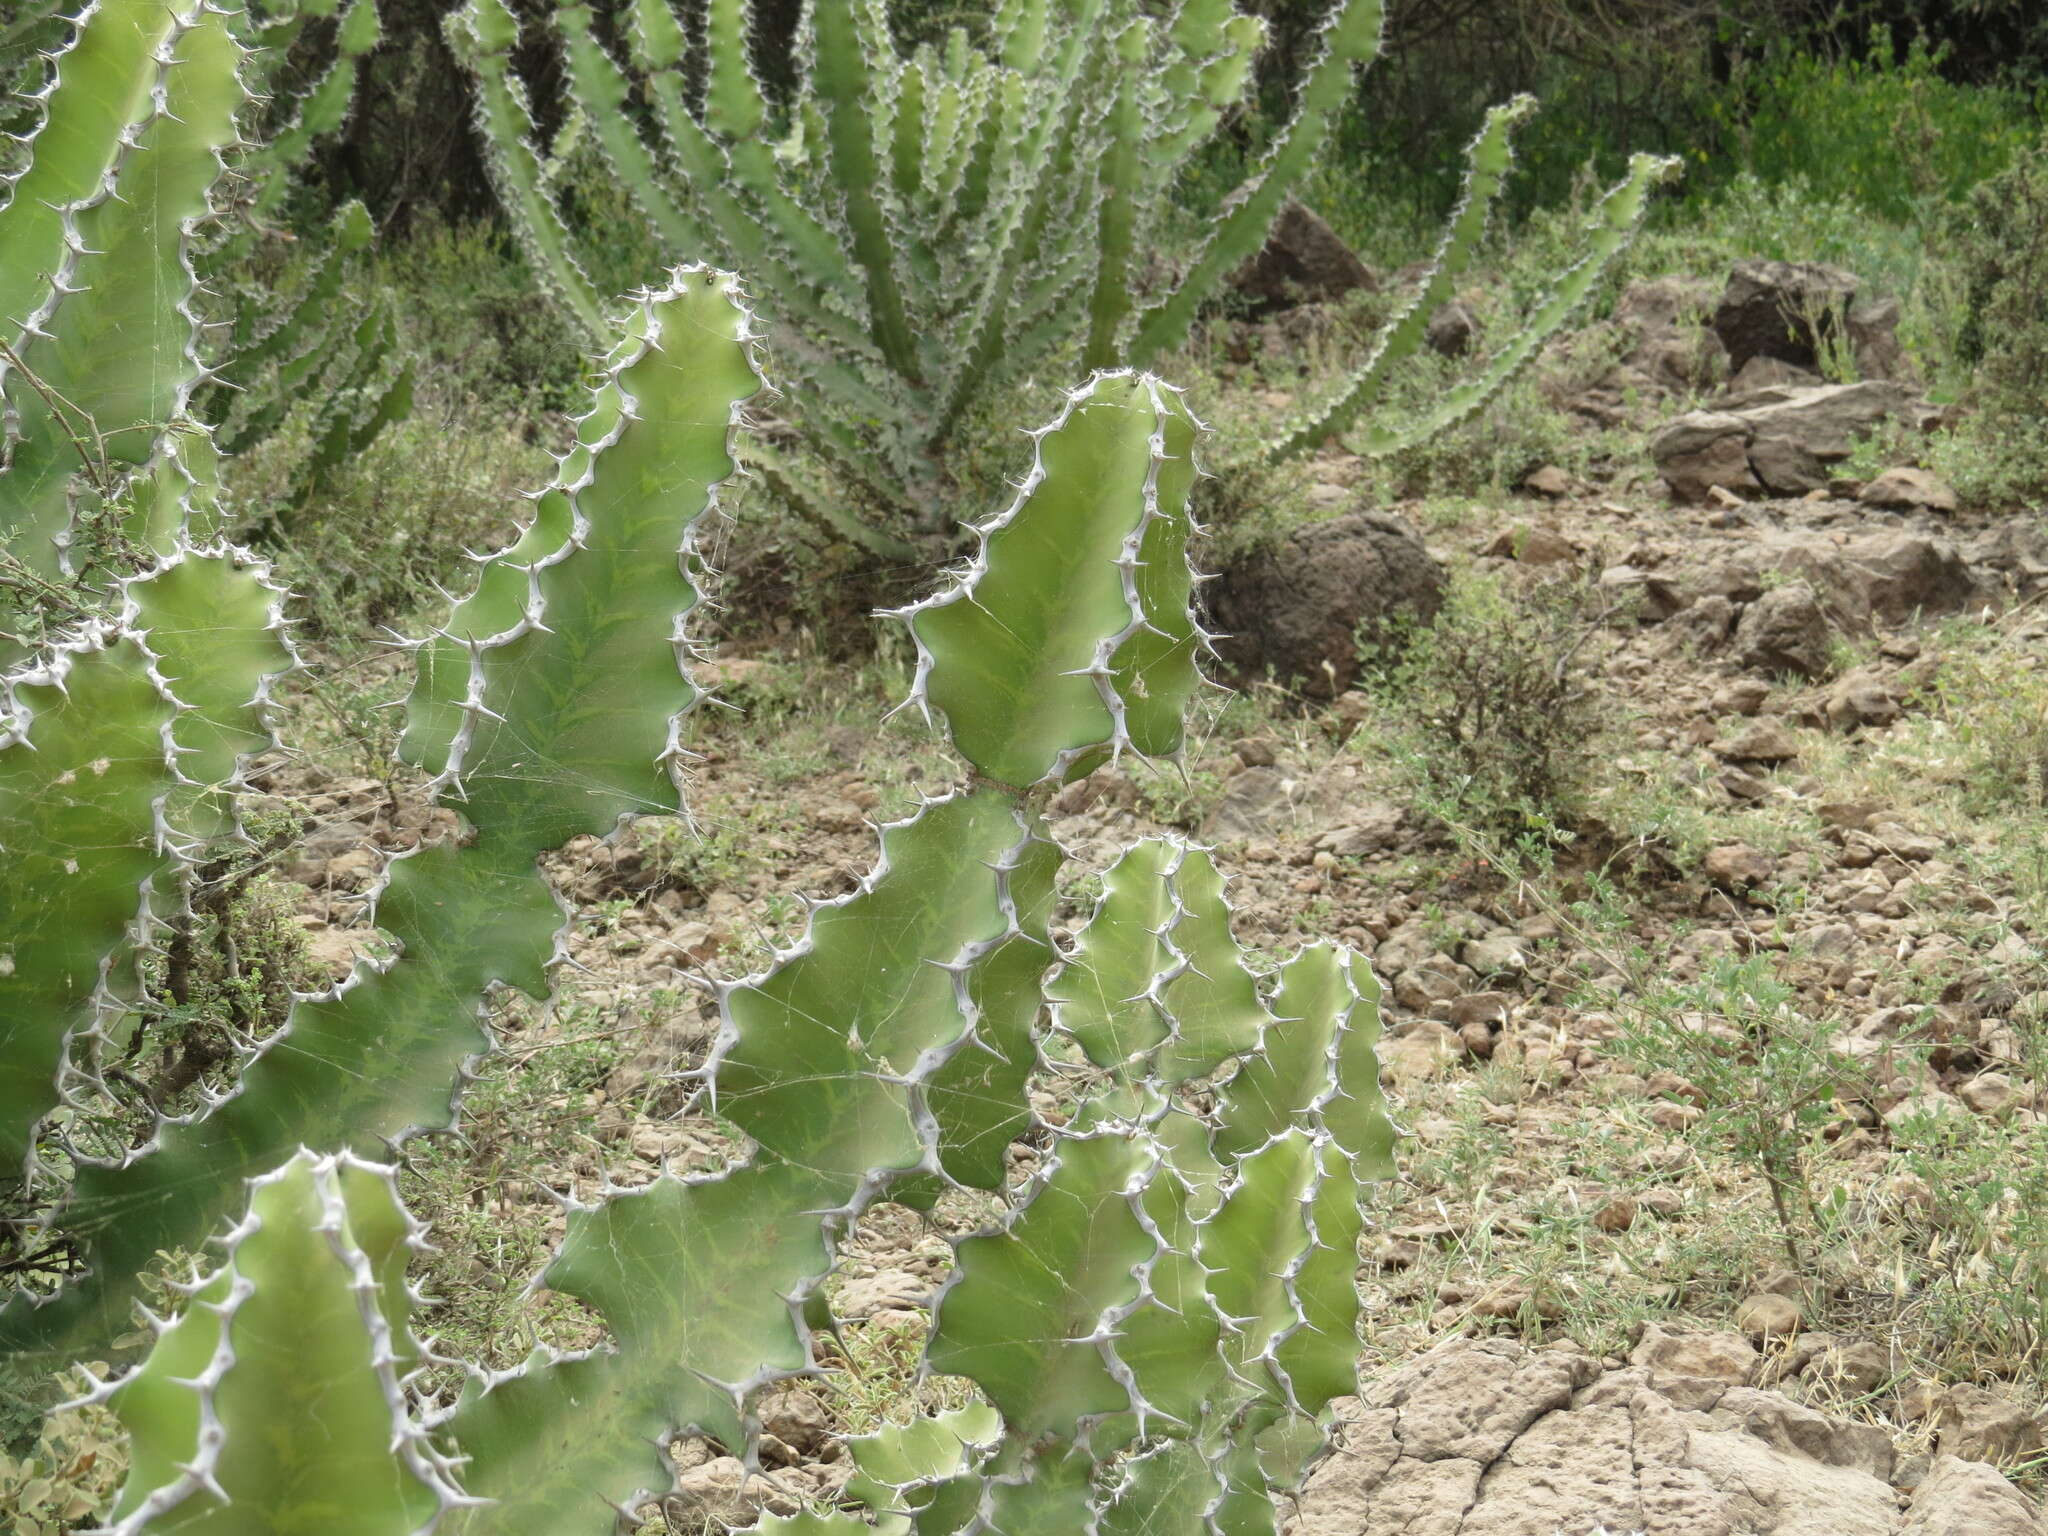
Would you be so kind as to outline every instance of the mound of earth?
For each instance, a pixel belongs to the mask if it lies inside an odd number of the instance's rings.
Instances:
[[[1789,1536],[2042,1536],[2048,1529],[2019,1490],[1985,1462],[1898,1456],[1883,1429],[1829,1418],[1778,1393],[1749,1386],[1759,1357],[1739,1335],[1670,1335],[1652,1328],[1627,1366],[1616,1369],[1572,1348],[1529,1348],[1507,1339],[1456,1339],[1396,1372],[1344,1414],[1338,1448],[1310,1477],[1285,1536]]]

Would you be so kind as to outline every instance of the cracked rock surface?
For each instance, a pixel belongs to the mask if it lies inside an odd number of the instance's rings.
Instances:
[[[1990,1465],[1953,1458],[1900,1460],[1883,1430],[1827,1417],[1778,1393],[1736,1384],[1739,1370],[1707,1351],[1673,1346],[1669,1335],[1646,1340],[1628,1367],[1616,1369],[1571,1348],[1530,1348],[1508,1339],[1454,1339],[1388,1377],[1343,1410],[1336,1450],[1310,1477],[1285,1536],[1872,1536],[2044,1536],[2048,1529],[2023,1495]],[[1714,1375],[1680,1374],[1704,1363]]]

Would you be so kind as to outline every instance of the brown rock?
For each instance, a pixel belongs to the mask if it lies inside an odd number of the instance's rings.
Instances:
[[[1740,678],[1717,690],[1711,701],[1712,709],[1719,714],[1734,714],[1750,717],[1757,715],[1774,690],[1767,681],[1754,678]]]
[[[1629,1358],[1631,1363],[1648,1369],[1655,1380],[1666,1376],[1704,1379],[1746,1386],[1757,1368],[1758,1355],[1747,1339],[1736,1333],[1685,1333],[1668,1331],[1656,1324],[1650,1324]]]
[[[1996,595],[1996,587],[1965,558],[1952,540],[1901,531],[1857,537],[1839,545],[1823,536],[1804,534],[1781,539],[1765,553],[1777,569],[1810,582],[1836,625],[1861,630],[1877,623],[1903,623],[1925,614],[1954,611],[1982,604]]]
[[[763,1429],[804,1455],[816,1455],[833,1440],[831,1427],[820,1401],[810,1392],[799,1388],[771,1393],[761,1401],[758,1411]]]
[[[1778,1293],[1766,1291],[1747,1296],[1736,1308],[1735,1318],[1738,1328],[1754,1343],[1761,1345],[1774,1340],[1789,1339],[1798,1333],[1803,1322],[1801,1309],[1796,1301]]]
[[[1901,714],[1901,705],[1888,680],[1875,668],[1857,668],[1846,674],[1831,686],[1824,708],[1830,726],[1837,731],[1848,731],[1867,726],[1881,727],[1895,722]]]
[[[1465,1055],[1465,1044],[1456,1032],[1432,1020],[1424,1020],[1399,1036],[1380,1040],[1377,1049],[1382,1069],[1397,1086],[1440,1076]]]
[[[1466,994],[1452,1000],[1447,1021],[1453,1026],[1461,1028],[1467,1024],[1481,1023],[1497,1027],[1505,1023],[1514,1007],[1515,999],[1508,993],[1497,991],[1487,991]]]
[[[1736,843],[1718,846],[1709,850],[1703,859],[1703,871],[1709,880],[1725,887],[1740,889],[1764,885],[1771,879],[1776,866],[1771,857],[1745,844]]]
[[[1799,754],[1796,741],[1788,730],[1776,720],[1758,720],[1713,748],[1715,754],[1729,761],[1746,762],[1780,763],[1796,760]]]
[[[1246,675],[1262,676],[1268,671],[1313,697],[1335,697],[1349,688],[1358,673],[1357,634],[1405,617],[1426,622],[1442,607],[1445,574],[1408,523],[1385,513],[1355,513],[1295,528],[1280,545],[1255,551],[1226,567],[1207,590],[1212,628],[1219,632],[1218,653],[1229,666]]]
[[[1941,1453],[1971,1461],[2012,1463],[2031,1456],[2043,1449],[2042,1429],[2032,1416],[2016,1404],[1972,1384],[1959,1384],[1940,1389],[1931,1408]]]
[[[1532,471],[1523,478],[1522,487],[1529,492],[1554,499],[1562,498],[1571,495],[1574,488],[1572,478],[1561,468],[1553,464],[1546,464]],[[1531,558],[1525,554],[1521,558]]]
[[[2024,1494],[1989,1465],[1945,1454],[1936,1458],[1928,1475],[1918,1484],[1897,1536],[2042,1536],[2047,1527]]]
[[[1356,290],[1375,291],[1379,282],[1373,273],[1320,216],[1291,196],[1283,205],[1263,248],[1232,275],[1230,284],[1250,301],[1254,313],[1267,313],[1308,303],[1328,303]]]
[[[1312,823],[1327,810],[1326,786],[1319,780],[1270,766],[1245,767],[1229,779],[1220,800],[1203,825],[1203,837],[1213,843],[1279,837]]]
[[[834,1314],[842,1319],[854,1321],[873,1318],[884,1312],[900,1312],[929,1305],[935,1290],[929,1277],[898,1270],[887,1269],[868,1276],[856,1276],[845,1281],[834,1302]]]
[[[1859,374],[1867,378],[1890,378],[1899,371],[1903,354],[1895,336],[1900,312],[1896,302],[1868,296],[1859,277],[1842,269],[1815,263],[1746,260],[1735,263],[1711,319],[1711,328],[1727,351],[1730,369],[1738,372],[1754,357],[1772,358],[1800,369],[1817,369],[1824,348],[1837,345],[1848,352]]]
[[[1904,1515],[1888,1481],[1894,1459],[1883,1431],[1828,1418],[1776,1394],[1694,1378],[1675,1378],[1670,1387],[1641,1366],[1602,1374],[1596,1361],[1570,1350],[1532,1350],[1508,1339],[1463,1339],[1445,1344],[1368,1389],[1360,1404],[1337,1404],[1342,1437],[1333,1455],[1314,1470],[1284,1531],[1290,1536],[1591,1536],[1598,1531],[1676,1536],[1901,1536]],[[2023,1508],[1971,1474],[1946,1474],[1949,1497],[1979,1499],[2000,1518]],[[1962,1536],[1963,1526],[1926,1526],[1911,1536]]]
[[[1741,610],[1733,638],[1742,665],[1774,673],[1788,672],[1807,678],[1819,678],[1829,669],[1830,633],[1827,619],[1813,585],[1803,580],[1771,588]]]
[[[1368,802],[1343,809],[1343,822],[1319,835],[1315,845],[1316,851],[1331,853],[1339,857],[1362,858],[1392,848],[1398,841],[1404,818],[1401,808],[1390,803]]]
[[[1898,467],[1883,472],[1864,486],[1858,497],[1861,504],[1882,509],[1901,510],[1927,510],[1946,514],[1953,513],[1959,508],[1956,493],[1948,484],[1928,471],[1912,467]]]
[[[1805,1368],[1804,1375],[1808,1381],[1858,1395],[1868,1395],[1881,1389],[1893,1378],[1894,1370],[1889,1351],[1869,1340],[1822,1350]]]
[[[1602,1231],[1613,1233],[1627,1230],[1633,1226],[1639,1214],[1638,1203],[1632,1198],[1624,1196],[1610,1201],[1595,1212],[1592,1219],[1595,1227]]]
[[[1556,530],[1543,526],[1518,525],[1502,532],[1487,548],[1485,553],[1490,556],[1515,560],[1523,564],[1539,566],[1569,563],[1579,558],[1579,549]]]
[[[1439,308],[1431,317],[1425,329],[1425,341],[1430,348],[1445,357],[1462,357],[1470,350],[1479,333],[1478,321],[1470,308],[1461,301],[1452,300]]]
[[[1758,355],[1752,357],[1733,373],[1727,384],[1726,395],[1740,396],[1779,386],[1816,386],[1826,382],[1823,376],[1813,369],[1800,367],[1777,358]]]
[[[1632,283],[1619,297],[1611,320],[1630,344],[1623,358],[1623,371],[1640,387],[1646,384],[1651,391],[1690,393],[1707,387],[1727,375],[1726,352],[1718,337],[1703,322],[1716,301],[1712,284],[1675,275]]]
[[[2013,1108],[2018,1094],[2018,1089],[2012,1078],[2001,1072],[1986,1071],[1960,1084],[1956,1090],[1957,1097],[1970,1109],[1981,1115],[1998,1117]]]
[[[1704,502],[1716,486],[1740,493],[1760,494],[1764,487],[1751,471],[1747,450],[1753,429],[1740,417],[1726,412],[1692,411],[1675,418],[1652,437],[1649,446],[1652,459],[1674,498],[1682,502]]]

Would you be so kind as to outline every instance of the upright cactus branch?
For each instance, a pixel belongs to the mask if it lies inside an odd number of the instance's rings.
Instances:
[[[519,542],[485,562],[479,586],[441,633],[423,642],[404,750],[438,779],[442,801],[464,817],[472,836],[392,859],[375,897],[374,920],[398,942],[399,957],[359,968],[333,991],[300,1001],[282,1027],[256,1047],[232,1094],[195,1118],[163,1122],[141,1152],[115,1163],[83,1162],[51,1222],[90,1265],[79,1281],[39,1305],[17,1295],[0,1314],[0,1341],[15,1349],[59,1347],[118,1333],[138,1276],[160,1248],[193,1247],[233,1200],[235,1181],[270,1168],[300,1145],[372,1148],[449,1120],[451,1091],[466,1061],[489,1047],[479,1019],[494,988],[510,985],[542,997],[565,919],[535,859],[578,834],[609,835],[624,817],[675,806],[679,721],[699,696],[679,665],[687,651],[686,619],[700,600],[694,533],[733,467],[729,439],[737,413],[756,388],[748,317],[729,278],[696,269],[641,300],[556,479]]]
[[[598,1536],[673,1479],[662,1446],[694,1431],[751,1460],[761,1392],[818,1366],[811,1347],[840,1236],[877,1199],[924,1203],[950,1186],[988,1191],[1002,1210],[986,1231],[961,1237],[929,1339],[928,1367],[974,1381],[979,1403],[854,1441],[853,1510],[762,1519],[762,1534],[1273,1531],[1276,1494],[1297,1482],[1321,1441],[1320,1414],[1356,1381],[1356,1251],[1365,1185],[1391,1169],[1375,1054],[1377,988],[1362,960],[1319,944],[1262,978],[1231,940],[1220,875],[1208,854],[1172,841],[1143,842],[1119,860],[1071,953],[1055,950],[1046,927],[1062,854],[1041,816],[1057,784],[1120,751],[1175,752],[1203,638],[1189,617],[1185,547],[1196,425],[1175,393],[1148,376],[1116,372],[1092,378],[1043,432],[1014,505],[981,527],[979,555],[937,595],[900,613],[920,652],[912,695],[974,768],[973,784],[881,829],[877,864],[855,891],[814,908],[803,938],[757,975],[720,985],[721,1030],[699,1076],[706,1104],[749,1140],[733,1167],[578,1203],[544,1284],[581,1300],[606,1331],[591,1350],[537,1353],[516,1371],[476,1374],[451,1410],[428,1421],[425,1461],[411,1419],[395,1416],[388,1486],[459,1531]],[[585,507],[610,467],[590,435],[527,531],[423,655],[409,749],[467,801],[487,845],[512,751],[540,801],[559,765],[532,715],[499,719],[493,664],[558,616],[552,575],[601,545]],[[261,1401],[284,1364],[259,1352],[230,1368],[195,1368],[183,1321],[165,1330],[135,1392],[178,1374],[209,1404],[232,1384]],[[373,1347],[332,1429],[306,1408],[288,1419],[293,1446],[335,1438],[337,1459],[358,1457],[357,1429],[393,1412]],[[193,1499],[197,1475],[157,1457],[139,1470],[123,1504],[152,1532]],[[729,343],[702,308],[673,333],[674,365],[688,377],[720,374]],[[313,1509],[273,1459],[244,1502],[281,1527]],[[1037,1172],[1013,1187],[1008,1150],[1027,1131],[1041,1150]],[[190,1328],[216,1351],[242,1312],[233,1307]],[[1036,1092],[1078,1100],[1059,1126],[1033,1116]],[[544,648],[517,668],[550,694]],[[630,364],[615,377],[617,401],[643,396]]]
[[[886,511],[863,521],[778,458],[768,461],[770,485],[830,539],[849,540],[893,561],[918,558],[917,535],[942,532],[949,455],[978,402],[1078,345],[1088,367],[1153,366],[1180,347],[1227,276],[1262,245],[1286,199],[1314,165],[1358,75],[1381,50],[1385,0],[1332,0],[1294,112],[1220,213],[1184,272],[1166,284],[1141,285],[1133,256],[1160,235],[1182,177],[1244,92],[1266,27],[1225,0],[1189,0],[1156,23],[1135,0],[1002,4],[983,56],[956,29],[945,47],[905,55],[892,42],[887,0],[818,0],[803,13],[797,95],[777,114],[751,71],[747,0],[712,0],[694,44],[667,0],[634,0],[623,59],[605,50],[580,0],[558,0],[553,12],[575,105],[659,241],[678,255],[733,260],[757,279],[781,365],[806,387],[794,392],[816,452]],[[505,0],[469,0],[449,29],[479,81],[479,116],[502,201],[547,291],[586,337],[602,332],[601,307],[576,255],[576,243],[538,170],[546,156],[509,60],[521,27]],[[1472,149],[1465,196],[1420,287],[1336,398],[1270,445],[1274,456],[1295,455],[1349,430],[1376,405],[1390,369],[1414,353],[1424,325],[1470,262],[1509,164],[1509,131],[1533,104],[1521,97],[1492,112]],[[1450,429],[1484,406],[1555,336],[1638,226],[1648,193],[1676,164],[1641,156],[1603,204],[1576,264],[1492,359],[1436,407],[1401,425],[1376,423],[1353,444],[1375,456]],[[623,107],[636,90],[653,108],[645,123]],[[707,85],[695,102],[681,80],[693,66]]]

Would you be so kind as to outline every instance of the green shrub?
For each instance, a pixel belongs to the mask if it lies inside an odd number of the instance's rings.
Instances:
[[[1573,579],[1544,581],[1518,591],[1504,581],[1464,575],[1453,580],[1443,607],[1432,622],[1366,643],[1367,684],[1380,703],[1373,739],[1392,759],[1414,804],[1442,823],[1539,843],[1568,836],[1589,797],[1607,713],[1585,654],[1601,623],[1586,587]]]
[[[1804,1008],[1797,994],[1761,959],[1719,963],[1695,985],[1667,988],[1623,1016],[1626,1054],[1647,1073],[1665,1073],[1684,1087],[1672,1090],[1702,1112],[1695,1134],[1713,1141],[1762,1178],[1768,1188],[1786,1256],[1796,1273],[1813,1275],[1812,1250],[1828,1228],[1830,1194],[1816,1189],[1811,1157],[1829,1125],[1840,1127],[1842,1102],[1872,1090],[1867,1073],[1835,1052],[1830,1043],[1835,1026]]]
[[[2048,399],[2048,134],[2042,135],[2017,156],[2009,167],[1976,189],[1952,227],[1957,275],[1955,348],[1959,365],[1969,370],[1963,397],[1978,419],[1967,423],[1947,450],[1947,467],[1960,476],[1958,489],[1975,488],[1979,500],[2015,502],[2048,488],[2048,433],[2043,424],[2043,401]]]
[[[1736,83],[1751,95],[1744,117],[1732,126],[1744,169],[1770,183],[1802,183],[1814,198],[1845,201],[1894,224],[1920,223],[1936,205],[1958,203],[2007,164],[2033,134],[2037,120],[2029,99],[2016,89],[1952,83],[1941,75],[1942,54],[1917,33],[1897,61],[1891,29],[1878,25],[1859,54],[1824,56],[1783,44],[1748,66]],[[1740,100],[1733,90],[1720,100]]]

